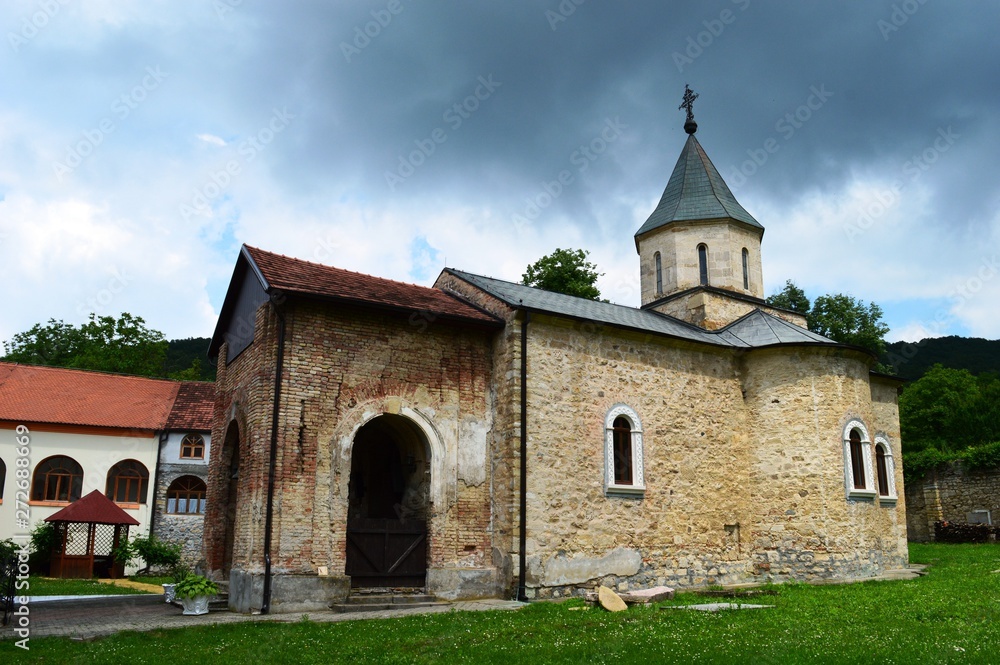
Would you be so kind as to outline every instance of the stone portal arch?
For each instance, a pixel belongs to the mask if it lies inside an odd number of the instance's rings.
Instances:
[[[355,431],[350,447],[350,471],[347,501],[347,539],[345,571],[354,587],[424,587],[426,578],[428,545],[428,523],[431,517],[434,450],[425,429],[408,415],[382,414],[370,418]]]

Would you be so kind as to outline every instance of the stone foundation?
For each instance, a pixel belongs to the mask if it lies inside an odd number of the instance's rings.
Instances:
[[[632,570],[613,570],[614,566],[607,566],[604,572],[587,579],[573,579],[569,576],[563,575],[542,582],[532,574],[533,564],[529,559],[527,594],[528,599],[548,599],[584,596],[598,585],[604,585],[620,593],[663,586],[679,589],[695,589],[713,585],[733,585],[793,581],[813,583],[857,581],[876,577],[891,569],[906,567],[906,558],[886,556],[881,550],[839,553],[781,548],[756,552],[748,559],[719,561],[691,556],[667,559],[659,563],[648,560]],[[614,550],[606,557],[576,562],[583,567],[603,561],[607,562],[628,563],[628,557],[621,554],[621,550]]]
[[[272,581],[270,614],[328,610],[331,604],[344,602],[350,591],[350,578],[346,576],[328,576],[273,574]],[[259,612],[263,601],[263,589],[264,575],[260,573],[249,573],[234,569],[230,574],[229,597],[229,610],[245,614]]]
[[[500,571],[496,568],[474,568],[449,567],[445,568],[431,568],[427,570],[426,585],[427,593],[446,600],[459,600],[501,597],[504,584]]]

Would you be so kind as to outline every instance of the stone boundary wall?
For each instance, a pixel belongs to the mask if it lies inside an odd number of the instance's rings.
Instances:
[[[967,522],[968,514],[976,510],[989,510],[994,524],[1000,519],[1000,470],[970,471],[964,468],[961,463],[953,463],[946,467],[928,472],[922,480],[912,482],[906,486],[907,528],[909,541],[930,542],[934,540],[934,522],[942,520],[963,523]]]

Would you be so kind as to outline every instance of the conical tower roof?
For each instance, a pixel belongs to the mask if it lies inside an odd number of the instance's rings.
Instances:
[[[689,131],[689,136],[670,177],[664,192],[656,208],[639,230],[635,233],[636,238],[648,232],[673,222],[729,218],[763,230],[762,226],[740,205],[694,135],[694,131]]]

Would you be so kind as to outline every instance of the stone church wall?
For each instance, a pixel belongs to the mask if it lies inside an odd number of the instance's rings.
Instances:
[[[796,313],[765,306],[761,304],[738,299],[704,290],[699,290],[687,295],[669,300],[652,307],[656,311],[680,319],[709,330],[716,330],[724,327],[756,309],[761,310],[800,327],[806,327],[806,321],[804,316]]]
[[[903,506],[846,499],[842,431],[850,417],[861,417],[872,431],[876,428],[866,362],[849,352],[813,349],[752,352],[738,359],[733,354],[603,327],[538,316],[529,327],[529,445],[527,578],[530,596],[542,598],[581,593],[599,581],[624,589],[664,584],[683,587],[788,579],[810,580],[864,578],[906,563]],[[646,489],[642,497],[608,496],[603,488],[605,415],[616,403],[632,406],[642,421]]]
[[[941,520],[965,524],[971,512],[984,510],[989,511],[992,523],[997,524],[1000,519],[1000,471],[968,471],[959,463],[954,463],[944,468],[928,472],[924,478],[906,486],[907,522],[909,539],[918,542],[934,541],[934,522]]]
[[[675,345],[669,341],[613,329],[538,317],[529,329],[529,449],[527,578],[530,596],[548,597],[577,593],[601,580],[622,589],[663,584],[687,586],[745,579],[746,562],[728,525],[736,525],[747,509],[750,496],[744,473],[749,460],[745,410],[732,360],[729,354]],[[635,409],[643,428],[645,494],[639,497],[605,495],[605,424],[608,411],[618,403]]]
[[[744,367],[746,398],[751,417],[755,456],[751,471],[752,501],[755,524],[747,538],[753,557],[753,575],[759,578],[792,579],[863,579],[906,564],[905,517],[902,502],[847,498],[845,482],[844,428],[851,418],[862,421],[872,436],[883,431],[886,406],[873,403],[867,363],[858,352],[824,347],[758,349],[746,355]],[[889,440],[899,460],[898,431]],[[903,488],[901,467],[895,466],[896,487]]]

